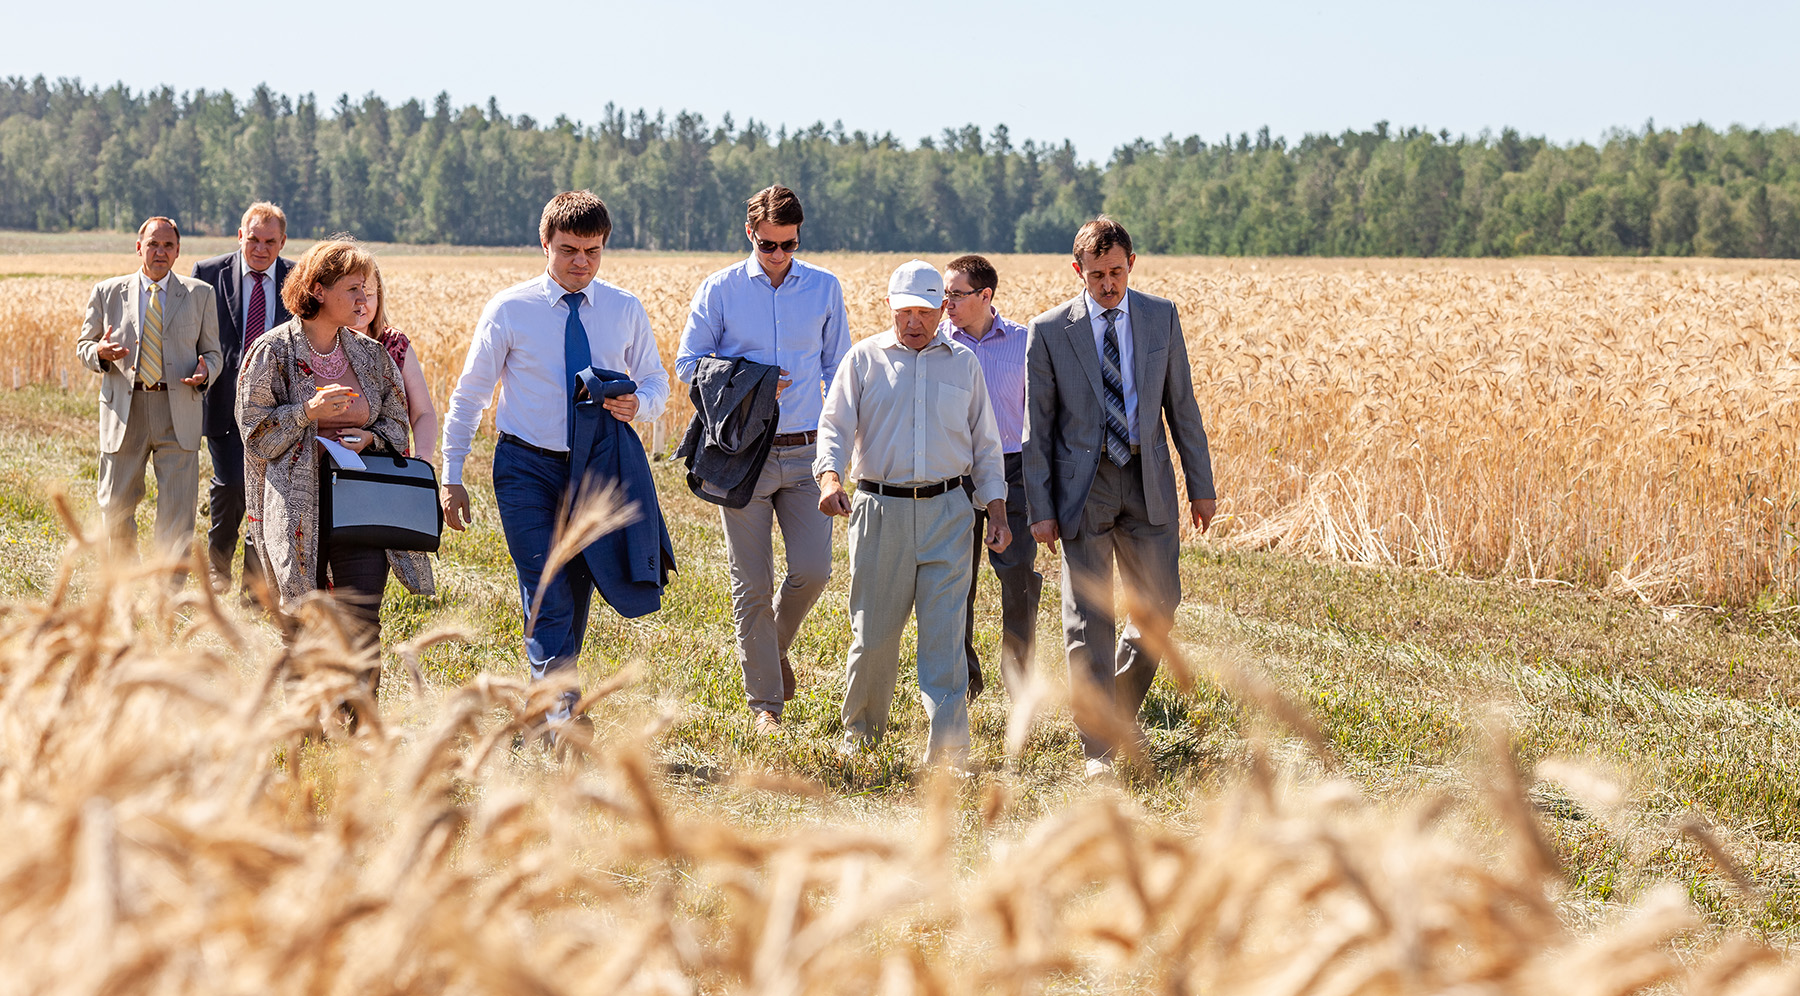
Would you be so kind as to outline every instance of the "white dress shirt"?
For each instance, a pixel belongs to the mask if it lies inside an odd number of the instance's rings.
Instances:
[[[478,321],[460,377],[449,403],[443,434],[444,483],[462,484],[462,467],[481,417],[499,387],[495,423],[498,429],[544,449],[567,451],[568,390],[564,385],[564,332],[568,316],[564,289],[547,273],[502,291],[490,300]],[[588,339],[592,365],[628,374],[637,383],[638,421],[652,421],[663,413],[669,394],[669,380],[659,355],[647,313],[636,296],[597,278],[586,287],[580,315]]]
[[[262,273],[265,299],[264,320],[263,328],[256,330],[244,329],[245,339],[252,339],[270,330],[275,327],[277,307],[275,282],[273,270],[276,264],[272,264],[268,270],[260,271],[251,270],[245,260],[244,272],[240,287],[240,320],[247,323],[256,280],[252,275],[256,273]]]
[[[922,350],[913,351],[890,329],[853,344],[838,370],[823,405],[813,474],[835,471],[843,480],[847,463],[851,478],[903,486],[932,484],[969,474],[974,480],[976,506],[1008,496],[1001,445],[979,360],[971,350],[939,330]]]
[[[167,294],[173,271],[158,281],[152,281],[140,268],[138,275],[137,316],[140,342],[149,308],[149,288],[154,284],[161,294],[165,326],[168,318],[169,299]]]
[[[1127,416],[1129,443],[1134,446],[1140,443],[1138,419],[1137,389],[1135,381],[1134,347],[1130,320],[1129,291],[1118,304],[1119,315],[1114,322],[1120,356],[1124,406]],[[1106,324],[1102,306],[1084,289],[1084,298],[1092,328],[1097,355],[1104,357],[1104,339]]]

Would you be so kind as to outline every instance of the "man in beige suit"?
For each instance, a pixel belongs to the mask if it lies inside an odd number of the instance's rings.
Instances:
[[[153,216],[140,226],[136,250],[142,264],[136,273],[99,282],[92,291],[76,351],[83,365],[101,375],[99,424],[101,449],[98,496],[114,556],[130,556],[136,549],[135,509],[145,490],[145,464],[153,461],[157,480],[156,547],[161,554],[178,553],[191,545],[195,528],[203,389],[222,363],[213,288],[204,282],[170,272],[180,250],[180,233],[172,219]]]

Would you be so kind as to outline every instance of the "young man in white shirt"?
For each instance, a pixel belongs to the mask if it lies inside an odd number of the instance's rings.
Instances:
[[[963,614],[974,558],[968,539],[974,517],[965,483],[973,477],[973,501],[987,511],[986,547],[1004,551],[1010,540],[1005,504],[1007,490],[1000,442],[981,367],[973,352],[938,329],[944,302],[943,279],[928,263],[913,259],[891,276],[888,300],[894,327],[854,345],[841,365],[824,404],[814,473],[820,483],[820,511],[850,517],[852,640],[847,661],[848,683],[842,716],[848,750],[879,739],[885,731],[896,682],[900,639],[909,613],[917,613],[917,657],[921,698],[930,725],[926,761],[963,766],[968,753],[967,666],[962,650]],[[843,489],[846,467],[858,486],[854,500]]]
[[[602,406],[620,421],[655,420],[665,408],[670,388],[644,307],[634,295],[595,277],[611,224],[605,205],[589,191],[559,193],[545,206],[540,223],[540,240],[547,260],[546,273],[500,292],[486,305],[475,331],[463,370],[450,401],[443,435],[445,520],[458,531],[469,523],[470,505],[462,474],[472,436],[498,385],[502,388],[494,422],[500,433],[493,468],[496,503],[519,579],[522,604],[528,617],[542,587],[542,605],[524,644],[534,681],[575,665],[583,642],[595,582],[578,555],[545,583],[541,576],[556,529],[571,510],[570,451],[576,373],[590,365],[626,373],[636,382],[638,392],[606,399]],[[568,691],[551,722],[567,719],[577,695]]]

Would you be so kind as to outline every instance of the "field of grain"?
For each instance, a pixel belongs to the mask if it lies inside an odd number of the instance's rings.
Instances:
[[[1174,299],[1181,310],[1202,410],[1208,422],[1224,515],[1216,542],[1369,564],[1393,564],[1594,588],[1668,603],[1786,604],[1800,594],[1800,510],[1788,457],[1800,439],[1800,264],[1713,261],[1274,261],[1143,258],[1133,286]],[[0,256],[0,334],[12,346],[0,363],[0,384],[50,383],[84,390],[91,377],[74,362],[72,344],[90,281],[132,268],[130,256],[87,254]],[[384,252],[392,318],[414,337],[441,402],[454,382],[472,323],[492,292],[539,270],[532,256],[405,255]],[[693,288],[725,257],[618,253],[607,258],[601,275],[642,298],[670,364]],[[1078,287],[1062,257],[998,257],[1002,312],[1023,319],[1071,295]],[[886,275],[903,257],[813,256],[842,277],[856,337],[882,329]],[[662,428],[675,439],[691,408],[678,395]]]
[[[588,690],[600,738],[560,762],[512,737],[533,731],[554,695],[499,675],[448,688],[418,680],[418,660],[457,632],[430,631],[395,649],[416,683],[388,689],[381,714],[358,691],[359,661],[317,612],[288,651],[200,589],[174,596],[153,568],[132,577],[102,571],[0,614],[0,931],[0,993],[519,994],[1145,993],[1288,994],[1767,994],[1800,986],[1800,969],[1777,949],[1744,936],[1695,946],[1696,915],[1677,886],[1654,887],[1589,931],[1572,931],[1557,906],[1568,885],[1534,811],[1540,776],[1569,787],[1586,820],[1624,827],[1619,788],[1600,772],[1564,764],[1521,775],[1498,729],[1468,771],[1471,789],[1386,808],[1338,777],[1295,777],[1331,755],[1282,759],[1265,740],[1252,741],[1235,785],[1159,818],[1116,789],[1092,788],[1067,808],[1037,818],[1017,810],[1017,767],[972,781],[925,780],[911,805],[871,815],[804,777],[743,772],[699,798],[683,794],[644,746],[666,735],[670,713],[614,705],[630,671]],[[742,812],[788,798],[808,806],[776,829],[758,828]],[[358,700],[365,722],[352,738],[337,725],[337,703]],[[1737,875],[1704,826],[1689,833]]]

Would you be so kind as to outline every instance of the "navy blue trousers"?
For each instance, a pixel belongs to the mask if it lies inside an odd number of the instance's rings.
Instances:
[[[518,574],[522,606],[527,618],[541,585],[545,589],[536,624],[524,641],[533,681],[575,664],[583,644],[595,584],[583,557],[577,556],[544,584],[542,573],[556,530],[569,506],[569,462],[503,440],[496,448],[493,473],[495,497],[508,549]]]

